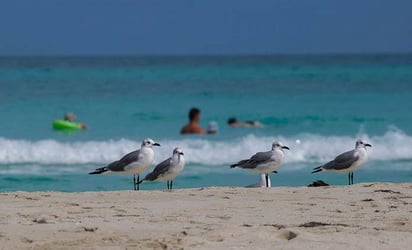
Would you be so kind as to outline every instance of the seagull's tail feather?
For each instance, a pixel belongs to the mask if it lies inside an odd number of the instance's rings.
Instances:
[[[249,161],[247,160],[244,160],[240,161],[237,163],[230,165],[230,168],[241,167],[243,167],[241,166]]]
[[[315,168],[314,168],[312,172],[313,173],[315,173],[323,171],[322,166],[320,166]]]
[[[160,175],[154,172],[151,172],[147,174],[139,183],[140,185],[140,182],[147,181],[152,181],[156,180],[159,176]]]
[[[89,173],[89,174],[93,175],[94,174],[101,174],[110,170],[106,167],[101,167],[103,168],[99,168],[94,171]]]

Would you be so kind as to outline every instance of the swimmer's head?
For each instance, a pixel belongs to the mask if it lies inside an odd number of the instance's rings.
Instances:
[[[231,125],[237,122],[237,119],[235,117],[231,117],[232,118],[229,118],[227,123],[229,124],[227,125]]]
[[[64,120],[73,122],[74,121],[76,120],[76,117],[73,113],[69,112],[64,115]]]
[[[189,112],[189,119],[190,121],[194,121],[198,122],[200,119],[200,109],[196,108],[191,108]]]

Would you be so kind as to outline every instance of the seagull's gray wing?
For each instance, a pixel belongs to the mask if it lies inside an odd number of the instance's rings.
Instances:
[[[326,170],[343,170],[349,168],[353,163],[359,159],[359,157],[357,156],[355,156],[355,150],[351,150],[351,151],[346,152],[339,155],[333,160],[320,167]]]
[[[254,155],[249,159],[240,161],[237,163],[230,166],[232,167],[249,168],[255,168],[257,165],[265,163],[271,160],[272,155],[272,151],[267,151],[269,152],[259,152]]]
[[[138,150],[131,152],[122,157],[120,160],[112,162],[106,167],[111,171],[115,172],[124,171],[126,166],[133,162],[137,161],[139,157],[140,151],[141,150]]]
[[[265,162],[271,161],[271,160],[273,153],[272,151],[269,151],[265,152],[261,152],[257,153],[251,157],[250,161],[248,162],[251,164],[256,164],[254,165],[260,164],[267,163]]]
[[[156,165],[156,166],[153,171],[145,176],[144,180],[152,181],[155,180],[161,175],[167,172],[170,166],[171,166],[171,162],[172,158],[171,157]]]

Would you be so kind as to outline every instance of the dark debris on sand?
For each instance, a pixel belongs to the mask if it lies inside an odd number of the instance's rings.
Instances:
[[[324,186],[328,186],[330,185],[326,183],[322,180],[318,180],[316,181],[315,181],[307,186],[310,187],[317,187]]]

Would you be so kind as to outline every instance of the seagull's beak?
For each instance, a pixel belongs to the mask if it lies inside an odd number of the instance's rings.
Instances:
[[[286,146],[282,146],[282,149],[285,149],[290,150],[290,148]]]
[[[184,155],[184,153],[182,152],[180,152],[179,155]]]
[[[368,143],[367,144],[366,142],[365,147],[372,147],[372,145]]]
[[[158,143],[154,143],[153,146],[162,146]]]

